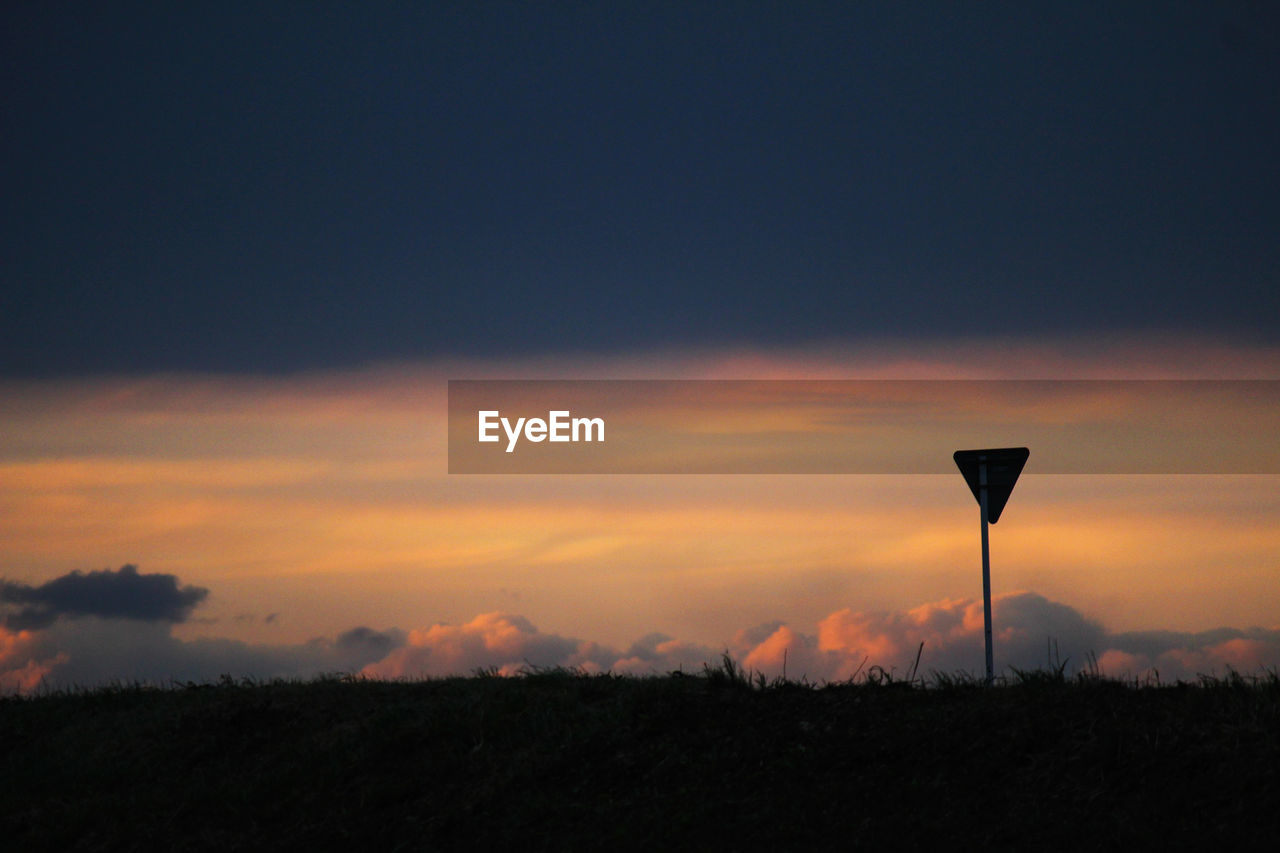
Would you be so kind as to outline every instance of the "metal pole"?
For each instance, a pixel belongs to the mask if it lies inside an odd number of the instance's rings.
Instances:
[[[993,684],[993,666],[992,614],[989,551],[988,524],[988,484],[986,459],[983,455],[979,460],[979,483],[981,523],[981,538],[984,604],[986,682],[988,686]]]

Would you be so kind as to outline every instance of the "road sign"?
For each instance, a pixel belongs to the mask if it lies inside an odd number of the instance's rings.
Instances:
[[[981,537],[984,607],[986,682],[989,686],[994,680],[991,593],[988,524],[997,521],[1029,456],[1029,451],[1026,447],[956,451],[952,456],[979,504]]]
[[[996,523],[1029,456],[1028,447],[955,451],[953,457],[977,501],[981,504],[980,466],[985,460],[987,480],[987,520],[992,524]]]

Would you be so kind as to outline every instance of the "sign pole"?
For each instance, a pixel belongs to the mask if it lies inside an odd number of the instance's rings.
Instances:
[[[988,520],[988,482],[986,456],[979,456],[979,500],[981,520],[981,539],[983,582],[985,646],[986,680],[988,686],[993,685],[993,654],[992,621]]]
[[[986,683],[989,687],[994,681],[991,590],[989,548],[989,525],[999,521],[1002,511],[1031,452],[1025,447],[955,451],[953,458],[980,508],[986,671]]]

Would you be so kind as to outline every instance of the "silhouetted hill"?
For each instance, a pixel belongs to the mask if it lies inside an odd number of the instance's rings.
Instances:
[[[941,679],[927,689],[883,677],[824,687],[753,681],[730,664],[698,675],[633,678],[551,671],[510,678],[487,675],[404,683],[329,678],[311,682],[235,683],[155,689],[124,687],[0,700],[0,836],[9,850],[476,849],[843,849],[855,846],[1041,849],[1271,847],[1280,819],[1280,678],[1207,680],[1196,685],[1140,686],[1036,672],[988,690],[967,679]]]

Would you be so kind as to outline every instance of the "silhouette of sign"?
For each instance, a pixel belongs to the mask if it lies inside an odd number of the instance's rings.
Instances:
[[[952,456],[977,501],[981,504],[980,468],[984,460],[986,465],[987,519],[992,524],[996,523],[1029,456],[1029,449],[1025,447],[956,451]]]

